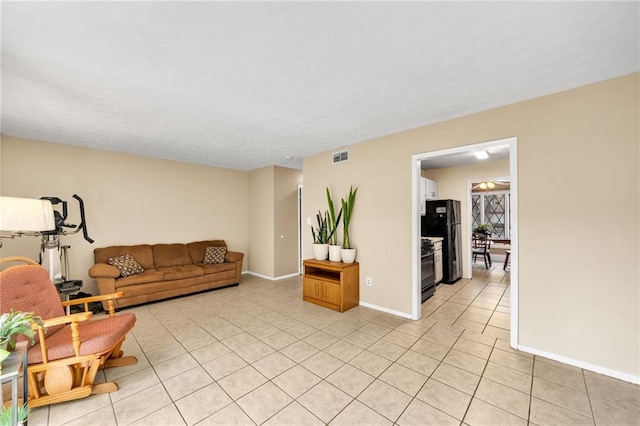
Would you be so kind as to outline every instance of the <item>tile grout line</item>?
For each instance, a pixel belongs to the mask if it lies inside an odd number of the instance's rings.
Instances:
[[[397,390],[404,393],[405,392],[398,388],[393,385],[386,382],[380,378],[385,372],[395,364],[402,365],[397,363],[397,360],[409,351],[410,351],[413,346],[418,341],[424,337],[428,332],[432,330],[439,325],[442,325],[448,327],[455,327],[455,326],[447,324],[447,322],[442,320],[436,320],[418,337],[417,335],[417,340],[410,346],[408,348],[401,345],[397,345],[403,348],[402,354],[394,360],[388,360],[392,362],[379,374],[375,378],[374,376],[374,384],[375,380],[380,380]],[[438,381],[432,377],[433,372],[434,372],[443,364],[446,357],[454,348],[454,347],[460,340],[464,336],[464,332],[468,329],[461,327],[457,326],[462,330],[460,334],[458,334],[455,340],[452,345],[448,348],[447,352],[443,358],[437,362],[437,366],[435,367],[433,371],[426,379],[425,384],[432,379]],[[407,323],[409,322],[405,321],[400,323],[393,328],[389,327],[391,330],[381,337],[373,336],[377,338],[375,344],[384,340],[385,341],[395,345],[395,343],[389,340],[386,340],[385,337],[394,331],[396,331],[404,333],[405,332],[397,329],[403,324]],[[171,329],[166,327],[159,319],[155,312],[149,311],[150,314],[158,324],[159,324],[174,338],[182,345],[182,343],[171,331]],[[261,342],[262,340],[251,333],[242,327],[238,327],[229,316],[221,316],[219,317],[229,322],[237,327],[241,330],[238,334],[244,332],[252,336]],[[363,327],[368,324],[379,324],[377,325],[388,326],[386,325],[375,322],[376,319],[381,317],[379,316],[372,318],[362,317],[366,322],[363,324],[359,324],[355,331],[359,330]],[[431,316],[440,309],[465,287],[470,283],[468,282],[445,300],[436,310],[428,315]],[[236,350],[231,349],[214,336],[207,330],[203,328],[204,331],[215,339],[215,342],[220,342],[223,346],[228,348],[232,353],[236,353]],[[489,281],[484,283],[484,285],[478,294],[476,294],[473,300],[477,300],[476,299],[483,294],[481,293],[493,282]],[[417,399],[415,396],[412,396],[410,400],[408,405],[403,409],[398,418],[400,418],[412,402]],[[497,338],[488,335],[486,336],[493,337],[494,340],[489,356],[490,357],[493,352],[497,347],[495,346],[497,342]],[[485,362],[483,370],[480,376],[481,381],[488,366],[489,359],[488,358]],[[352,397],[351,402],[347,406],[353,403],[353,401],[367,389],[372,385],[370,384],[362,390],[356,397]],[[504,297],[505,288],[502,294],[500,301],[496,304],[496,308],[493,309],[492,316],[497,311],[497,307]],[[332,324],[330,323],[325,326],[323,322],[323,328],[319,329],[312,326],[316,331],[314,332],[322,331],[328,327]],[[272,417],[276,415],[287,407],[291,405],[292,402],[297,401],[297,399],[292,399],[292,401],[272,416]],[[466,312],[473,302],[465,304],[468,305],[457,318],[454,322],[458,320],[462,314],[462,313]],[[182,306],[176,307],[176,309],[182,316],[185,308]],[[158,374],[155,367],[149,360],[149,364],[152,368],[156,377]],[[326,353],[332,356],[334,356],[325,352],[326,347],[322,349],[315,347],[321,353]],[[147,359],[148,360],[147,354],[138,343],[142,352]],[[475,388],[472,396],[472,400],[479,386],[479,383]],[[226,406],[220,409],[220,411],[232,403],[237,402],[231,398],[230,398],[232,402]],[[369,351],[369,348],[374,345],[370,345],[366,348],[363,348],[363,351]],[[423,374],[418,371],[411,368],[408,369],[419,374]],[[306,369],[301,363],[296,362],[295,365],[299,365]],[[212,379],[214,384],[218,382],[212,378],[208,371],[207,372]],[[300,339],[296,337],[296,342],[300,341],[304,341],[304,339]],[[280,353],[280,350],[273,348],[271,348],[275,350],[275,353]],[[349,361],[345,361],[343,365],[350,365]],[[166,388],[163,381],[160,380],[166,392]],[[338,337],[338,341],[344,340],[341,337],[335,336],[333,337]],[[465,416],[466,416],[470,403],[465,411]],[[202,367],[203,366],[200,362],[196,360],[198,362],[198,366]],[[273,383],[271,379],[268,379],[268,382],[272,382],[274,386],[278,386]],[[380,415],[383,415],[374,409],[373,411]],[[304,324],[311,326],[309,323],[301,322]],[[243,309],[240,309],[250,315],[248,312]],[[344,409],[342,409],[336,416],[340,414]],[[301,312],[296,312],[297,317],[300,313]],[[278,327],[279,331],[285,331]],[[187,350],[187,353],[191,354],[191,351]],[[415,336],[406,332],[405,334]],[[326,381],[326,378],[320,380],[322,381]],[[171,403],[175,406],[175,401]],[[113,401],[111,404],[113,410]],[[433,408],[437,410],[442,411],[434,407]],[[197,303],[201,304],[198,299]],[[355,316],[352,318],[360,318]],[[371,352],[379,356],[381,356],[373,352]],[[253,390],[247,393],[247,394],[251,393]],[[363,333],[368,333],[364,330]],[[182,347],[186,350],[187,349],[183,346]],[[583,380],[585,380],[584,375],[583,376]],[[333,386],[331,383],[327,382],[329,384]],[[339,321],[333,321],[334,323]],[[308,410],[305,408],[306,411],[310,411]],[[422,319],[427,319],[427,317]],[[267,323],[272,324],[267,321]],[[247,365],[252,365],[251,363]],[[450,302],[453,303],[458,303],[454,302]],[[304,359],[311,358],[309,357]],[[313,413],[311,413],[316,417]]]
[[[585,389],[587,394],[587,400],[588,398],[591,414],[594,424],[597,424],[595,414],[593,407],[593,405],[589,391],[589,386],[588,386],[584,369],[581,369],[581,371],[583,379],[585,385]]]

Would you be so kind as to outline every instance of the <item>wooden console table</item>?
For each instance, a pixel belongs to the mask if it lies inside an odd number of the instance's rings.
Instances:
[[[359,305],[359,263],[345,263],[308,259],[303,262],[304,267],[303,288],[303,300],[328,308],[342,312]]]

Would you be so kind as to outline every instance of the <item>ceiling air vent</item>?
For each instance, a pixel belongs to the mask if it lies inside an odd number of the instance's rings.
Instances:
[[[332,154],[332,163],[335,164],[347,161],[349,160],[349,150],[346,150],[338,152]]]

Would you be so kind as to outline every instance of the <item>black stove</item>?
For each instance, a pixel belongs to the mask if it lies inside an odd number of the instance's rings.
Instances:
[[[424,255],[434,251],[434,245],[430,238],[422,238],[421,241],[421,256],[425,256]]]
[[[434,245],[430,239],[422,238],[421,241],[421,292],[422,296],[421,301],[425,301],[434,294],[436,289],[435,274]]]

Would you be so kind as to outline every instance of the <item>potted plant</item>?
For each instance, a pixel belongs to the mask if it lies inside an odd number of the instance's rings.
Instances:
[[[475,233],[482,234],[486,236],[490,235],[491,233],[490,225],[488,224],[480,224],[474,231]]]
[[[14,336],[20,334],[21,334],[29,338],[32,345],[34,341],[35,331],[31,326],[34,322],[43,327],[43,322],[39,316],[35,316],[32,312],[28,312],[24,313],[19,311],[12,310],[11,313],[5,313],[0,316],[0,349],[15,349],[15,343]]]
[[[43,325],[41,318],[30,313],[24,313],[12,310],[11,313],[5,313],[0,316],[0,371],[2,368],[2,363],[8,356],[11,350],[15,348],[15,343],[14,336],[20,334],[24,335],[29,338],[32,345],[34,342],[35,331],[31,326],[33,322],[41,326]]]
[[[327,212],[323,215],[319,210],[316,215],[316,219],[318,224],[317,228],[311,227],[312,234],[313,238],[313,242],[314,258],[317,260],[326,260],[329,250],[329,246],[328,242],[329,238],[327,223]]]
[[[351,248],[349,236],[349,227],[351,220],[354,205],[358,188],[354,189],[351,185],[347,200],[341,199],[343,217],[343,247],[341,251],[341,255],[343,263],[354,263],[357,249]]]
[[[9,426],[13,424],[13,411],[11,405],[3,408],[0,414],[0,426]],[[26,403],[18,407],[17,419],[18,425],[23,425],[27,418],[30,412],[30,409]]]
[[[328,203],[327,221],[328,231],[330,236],[329,241],[329,261],[340,262],[341,260],[341,246],[338,242],[337,228],[341,218],[343,210],[342,207],[336,216],[333,200],[329,189],[327,186],[326,192]]]

